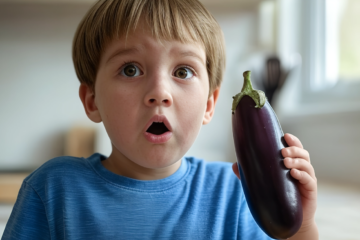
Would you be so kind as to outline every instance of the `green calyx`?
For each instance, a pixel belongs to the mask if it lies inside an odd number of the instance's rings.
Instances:
[[[250,79],[251,72],[246,70],[243,74],[244,78],[244,83],[241,92],[234,96],[233,98],[232,111],[233,114],[238,104],[242,98],[242,97],[247,95],[248,96],[252,98],[256,104],[255,108],[262,108],[264,105],[266,101],[266,97],[264,92],[260,90],[254,90]]]

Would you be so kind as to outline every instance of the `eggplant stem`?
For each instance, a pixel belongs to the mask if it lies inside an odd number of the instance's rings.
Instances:
[[[260,90],[254,90],[252,86],[251,79],[250,80],[251,72],[246,70],[243,74],[244,78],[244,83],[241,92],[234,96],[233,98],[232,111],[233,114],[238,104],[242,98],[244,96],[248,96],[252,98],[256,104],[255,108],[262,108],[264,105],[266,101],[266,97],[264,92]]]

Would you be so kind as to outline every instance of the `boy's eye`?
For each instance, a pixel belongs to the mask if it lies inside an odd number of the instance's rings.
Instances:
[[[140,75],[141,73],[140,69],[136,66],[132,64],[125,66],[121,71],[121,75],[128,77],[135,77]]]
[[[176,70],[174,74],[176,78],[177,77],[183,79],[187,79],[192,77],[193,75],[193,71],[190,69],[186,67],[181,67]]]

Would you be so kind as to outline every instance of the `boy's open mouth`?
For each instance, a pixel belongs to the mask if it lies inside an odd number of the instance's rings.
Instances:
[[[148,132],[156,135],[160,135],[170,130],[168,130],[168,129],[163,122],[153,122],[147,130],[146,132]]]
[[[144,133],[145,138],[150,142],[153,144],[163,144],[170,140],[172,136],[172,127],[165,115],[153,115],[155,116],[151,117],[146,125]]]

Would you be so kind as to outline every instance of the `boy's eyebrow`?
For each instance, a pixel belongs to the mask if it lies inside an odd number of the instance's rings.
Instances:
[[[121,49],[116,51],[112,54],[110,56],[106,61],[107,64],[111,59],[112,59],[117,56],[122,55],[138,52],[139,52],[139,49],[135,47],[131,47],[133,48]]]
[[[202,63],[205,65],[205,60],[200,57],[199,55],[192,51],[184,51],[180,52],[180,55],[183,57],[189,56],[197,58]]]
[[[131,47],[131,48],[124,49],[120,49],[116,51],[112,54],[110,56],[106,61],[107,64],[111,59],[112,59],[117,56],[122,55],[134,53],[136,52],[137,53],[141,51],[139,49],[135,47]],[[199,55],[194,52],[189,50],[190,51],[182,51],[178,54],[183,57],[189,56],[197,58],[202,63],[205,65],[205,61]]]

